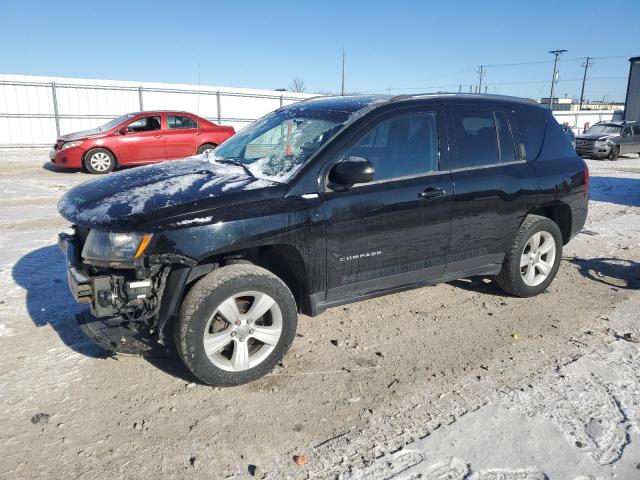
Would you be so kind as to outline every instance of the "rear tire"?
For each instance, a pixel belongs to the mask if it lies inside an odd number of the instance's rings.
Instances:
[[[612,146],[609,154],[608,159],[611,161],[616,161],[619,155],[619,151],[620,147],[618,146]]]
[[[95,148],[90,150],[85,154],[84,161],[85,167],[90,174],[106,174],[111,172],[115,168],[116,162],[115,156],[109,150],[102,148]]]
[[[209,143],[203,145],[198,148],[197,153],[198,155],[205,154],[209,155],[216,147],[216,145]]]
[[[563,244],[561,231],[556,223],[548,218],[536,215],[529,215],[525,219],[515,236],[513,243],[506,255],[500,272],[496,277],[496,281],[500,288],[506,292],[519,297],[529,297],[534,296],[546,290],[555,277],[561,261]]]
[[[265,269],[253,265],[236,264],[216,269],[198,281],[185,297],[175,331],[177,349],[181,358],[189,370],[201,381],[212,386],[232,386],[251,382],[269,373],[283,358],[294,340],[297,324],[297,309],[293,295],[281,279]]]

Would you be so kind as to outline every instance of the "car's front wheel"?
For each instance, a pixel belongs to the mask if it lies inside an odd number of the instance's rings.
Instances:
[[[185,297],[176,329],[176,345],[181,358],[192,373],[203,382],[210,385],[223,386],[239,385],[258,379],[272,370],[277,363],[281,361],[294,339],[297,325],[297,308],[292,294],[283,281],[265,269],[249,264],[235,264],[217,269],[198,281]]]
[[[521,297],[528,297],[536,295],[546,290],[556,275],[562,256],[562,235],[558,226],[555,222],[548,218],[536,215],[529,215],[522,224],[515,237],[511,247],[507,253],[500,272],[496,278],[498,285],[506,292]]]
[[[102,148],[96,148],[89,151],[85,154],[85,159],[84,161],[85,167],[90,174],[105,174],[111,172],[115,167],[116,163],[115,156],[109,150]]]
[[[620,147],[615,145],[613,146],[612,146],[609,154],[608,157],[609,160],[614,161],[618,159]]]

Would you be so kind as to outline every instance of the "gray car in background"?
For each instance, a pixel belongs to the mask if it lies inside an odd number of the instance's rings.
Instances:
[[[576,151],[581,157],[604,158],[615,160],[620,154],[636,153],[640,153],[640,124],[634,121],[630,122],[617,122],[612,121],[608,122],[600,122],[592,126],[584,133],[576,137]]]

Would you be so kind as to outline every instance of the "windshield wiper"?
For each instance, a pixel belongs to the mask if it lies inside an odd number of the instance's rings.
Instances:
[[[229,164],[241,167],[248,175],[254,179],[256,179],[257,178],[246,165],[242,162],[238,160],[236,160],[225,158],[214,157],[214,161],[218,163],[225,164]]]

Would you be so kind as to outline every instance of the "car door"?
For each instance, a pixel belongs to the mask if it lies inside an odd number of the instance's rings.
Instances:
[[[161,122],[161,115],[154,114],[140,117],[125,125],[126,130],[121,129],[121,133],[118,136],[117,142],[118,146],[118,161],[122,164],[133,164],[150,163],[166,160],[165,143]]]
[[[505,254],[528,207],[527,195],[534,195],[537,191],[536,176],[524,158],[524,148],[519,148],[518,131],[514,113],[507,108],[478,105],[465,105],[447,107],[447,119],[452,138],[453,165],[452,176],[454,187],[451,245],[444,279],[455,278],[477,274],[486,274],[499,270]]]
[[[190,116],[182,114],[166,114],[165,146],[167,159],[179,159],[187,157],[196,153],[198,146],[198,125],[195,120]]]
[[[365,158],[373,164],[375,170],[373,182],[358,184],[343,192],[333,191],[327,188],[323,198],[323,208],[326,225],[327,265],[327,303],[337,303],[352,298],[370,296],[382,291],[417,284],[440,281],[444,272],[451,228],[451,199],[452,186],[450,172],[441,168],[446,165],[446,138],[442,123],[442,111],[437,108],[407,108],[385,114],[367,123],[333,160],[334,164],[342,158],[353,156]]]

